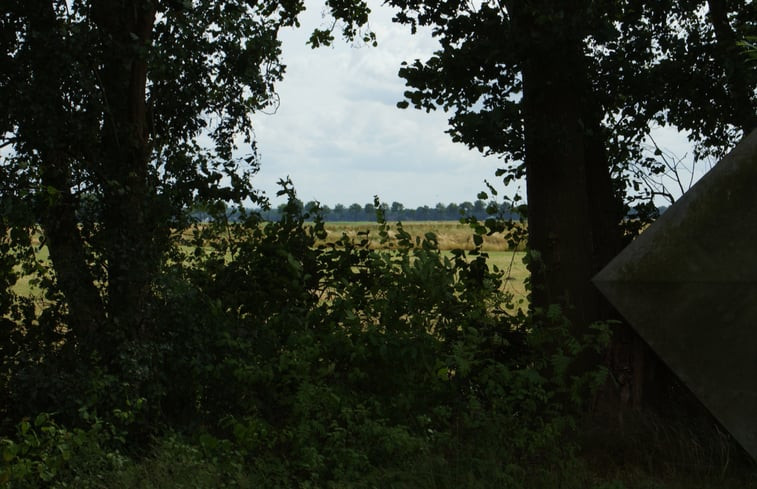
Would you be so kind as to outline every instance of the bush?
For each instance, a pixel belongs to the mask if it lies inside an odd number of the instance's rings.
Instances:
[[[49,414],[41,413],[32,421],[26,419],[17,424],[16,436],[0,438],[0,453],[2,457],[0,465],[0,487],[22,488],[51,487],[85,487],[91,480],[97,480],[100,476],[121,466],[127,460],[117,451],[107,449],[106,445],[115,435],[112,428],[95,419],[88,430],[78,429],[69,430],[56,424]]]
[[[198,455],[215,467],[204,476],[251,487],[460,487],[526,487],[538,474],[551,477],[571,461],[572,447],[565,439],[587,390],[598,380],[597,373],[571,374],[569,363],[604,335],[602,330],[592,340],[571,338],[558,308],[539,316],[527,315],[502,288],[504,272],[490,266],[482,251],[441,253],[433,234],[414,240],[398,223],[392,230],[376,201],[382,250],[370,249],[363,233],[356,242],[345,235],[337,243],[316,245],[325,233],[317,206],[306,216],[297,205],[286,206],[280,222],[262,223],[256,215],[244,215],[234,224],[219,216],[214,222],[198,224],[175,248],[154,288],[148,335],[124,342],[116,362],[90,358],[83,369],[74,349],[76,339],[65,333],[22,369],[12,366],[8,384],[12,398],[22,398],[29,385],[20,382],[21,374],[47,380],[53,392],[72,385],[71,402],[59,405],[58,416],[72,426],[82,425],[78,409],[97,414],[122,437],[100,437],[103,428],[45,428],[45,443],[28,449],[23,458],[14,458],[13,481],[29,471],[66,481],[74,469],[62,469],[73,456],[57,449],[76,438],[79,448],[91,447],[84,460],[107,459],[121,446],[137,457],[152,437],[170,431],[187,436],[192,443],[160,448],[181,450],[190,466]],[[45,374],[64,366],[65,376],[45,378]],[[286,184],[283,191],[295,203],[294,191]],[[8,447],[27,442],[5,440]],[[28,440],[29,424],[20,440]]]

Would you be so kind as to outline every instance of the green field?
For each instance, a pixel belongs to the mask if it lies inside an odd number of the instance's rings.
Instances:
[[[467,250],[474,250],[473,236],[474,232],[468,224],[463,224],[457,221],[419,221],[402,223],[404,230],[412,236],[421,238],[430,232],[436,234],[440,250],[462,249]],[[353,238],[357,238],[358,232],[365,231],[370,232],[367,236],[373,247],[381,247],[379,240],[379,225],[374,222],[327,222],[325,226],[328,236],[327,241],[333,241],[345,234]],[[511,250],[503,233],[490,236],[484,236],[483,251],[506,251]],[[393,235],[394,225],[390,223],[390,235]],[[518,249],[522,251],[523,247],[519,245]]]
[[[505,272],[505,290],[513,293],[515,299],[526,299],[526,292],[524,282],[529,274],[523,262],[524,252],[519,246],[516,250],[510,250],[505,236],[501,234],[491,236],[484,236],[484,242],[482,249],[488,254],[490,266],[495,266]],[[448,252],[454,249],[461,249],[469,251],[474,249],[473,232],[469,225],[460,223],[456,221],[421,221],[403,223],[404,230],[414,237],[422,238],[428,233],[435,233],[440,250]],[[326,240],[332,242],[336,240],[344,234],[357,240],[358,233],[368,231],[368,235],[363,237],[367,238],[373,248],[381,249],[378,224],[369,222],[327,222],[325,226],[328,236]]]
[[[523,262],[524,252],[520,250],[510,250],[503,235],[484,236],[483,250],[488,254],[490,266],[495,266],[506,272],[505,290],[513,293],[516,300],[526,298],[524,282],[528,272]],[[404,230],[414,237],[422,239],[428,233],[435,233],[441,251],[448,252],[454,249],[461,249],[469,251],[474,249],[473,232],[469,226],[455,221],[424,221],[403,223]],[[371,222],[335,222],[326,224],[327,242],[334,242],[344,234],[356,240],[368,239],[372,249],[381,249],[385,246],[380,243],[379,225]],[[31,277],[22,275],[13,288],[14,292],[22,296],[42,296],[41,291],[30,283]],[[41,247],[36,254],[38,260],[45,261],[49,258],[47,247]],[[390,236],[394,235],[394,231],[390,231]],[[368,235],[359,234],[367,231]]]
[[[528,277],[528,271],[523,261],[525,253],[520,251],[493,251],[488,253],[490,265],[496,266],[501,270],[505,270],[505,290],[514,294],[515,299],[526,299],[525,279]]]

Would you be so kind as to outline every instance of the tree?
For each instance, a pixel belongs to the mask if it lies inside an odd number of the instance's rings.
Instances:
[[[357,203],[353,203],[348,207],[349,215],[349,219],[355,221],[362,220],[363,216],[363,207]]]
[[[757,10],[751,2],[737,1],[720,1],[669,0],[661,2],[648,2],[619,9],[617,29],[603,48],[594,50],[596,82],[611,120],[615,138],[626,141],[625,149],[631,151],[618,156],[627,159],[641,159],[638,149],[638,139],[648,134],[650,124],[670,125],[689,132],[691,140],[696,144],[696,158],[712,155],[720,158],[745,134],[757,127],[757,74],[748,69],[747,58],[742,55],[737,41],[757,34]]]
[[[334,207],[332,211],[332,215],[334,218],[334,220],[340,221],[345,219],[345,214],[347,211],[346,207],[342,204],[337,203]]]
[[[224,0],[163,1],[149,0],[32,1],[7,0],[0,7],[0,91],[7,95],[0,100],[0,144],[6,149],[0,165],[3,203],[28,210],[10,226],[30,226],[38,222],[55,271],[50,293],[58,293],[67,306],[67,324],[85,352],[95,350],[107,358],[125,341],[150,335],[149,313],[153,281],[171,245],[170,235],[186,223],[185,209],[198,202],[212,206],[224,201],[259,200],[247,178],[257,169],[250,113],[275,105],[274,85],[284,75],[278,31],[294,25],[305,6],[299,2]],[[362,0],[327,1],[328,9],[348,39],[358,38],[370,12]],[[333,41],[332,30],[316,30],[309,40],[313,47]],[[85,197],[94,201],[92,219],[80,223],[77,218]],[[249,149],[242,159],[231,158],[242,142]],[[205,136],[212,142],[209,148],[201,142]]]
[[[478,198],[473,204],[473,212],[476,217],[481,218],[485,217],[487,215],[486,212],[487,205],[486,202]]]
[[[755,124],[755,79],[743,73],[743,61],[734,56],[734,40],[755,32],[755,9],[751,2],[689,1],[644,2],[569,0],[539,0],[528,2],[496,0],[473,3],[461,1],[389,0],[399,10],[394,19],[411,27],[430,26],[441,47],[430,59],[404,64],[399,73],[409,87],[400,108],[411,106],[429,111],[441,108],[451,112],[449,132],[453,140],[504,158],[510,165],[497,173],[508,181],[525,176],[527,185],[529,246],[533,289],[531,305],[536,310],[560,303],[578,333],[592,321],[612,314],[589,282],[591,277],[621,248],[624,238],[622,224],[629,165],[642,160],[642,145],[653,123],[671,124],[690,131],[701,152],[727,146]]]
[[[316,201],[312,200],[302,205],[302,210],[307,213],[311,213],[315,210],[319,208],[323,211],[324,215],[327,213],[326,208],[320,205],[320,203]]]
[[[445,211],[445,218],[454,220],[460,218],[460,206],[455,203],[451,203],[446,206]]]
[[[390,210],[392,219],[399,220],[403,218],[404,206],[402,203],[395,201],[391,205]]]
[[[376,211],[376,206],[372,203],[366,203],[363,207],[363,211],[365,219],[370,220],[374,219]]]
[[[431,208],[426,205],[422,206],[420,206],[416,208],[415,212],[415,216],[417,220],[422,221],[431,219],[430,215],[431,213]]]
[[[608,166],[601,140],[601,112],[595,106],[583,44],[588,31],[601,21],[585,1],[557,2],[545,0],[523,4],[515,2],[484,2],[480,5],[459,1],[442,2],[436,8],[422,1],[395,0],[389,3],[400,8],[395,20],[412,25],[430,25],[442,48],[425,62],[417,60],[399,71],[410,88],[405,94],[408,100],[400,105],[434,110],[438,106],[454,111],[450,121],[452,138],[489,154],[499,154],[512,161],[525,160],[525,166],[515,166],[515,175],[526,174],[529,206],[529,242],[535,258],[531,263],[534,287],[532,305],[537,308],[561,303],[575,325],[585,325],[598,317],[598,297],[589,282],[590,277],[619,247],[618,216],[611,211],[618,208],[611,186]],[[603,214],[591,214],[590,209],[607,209]]]

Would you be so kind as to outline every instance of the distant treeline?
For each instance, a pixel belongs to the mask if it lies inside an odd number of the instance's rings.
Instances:
[[[447,204],[439,203],[432,207],[425,205],[414,208],[406,207],[401,203],[396,201],[391,204],[381,203],[385,218],[389,221],[456,221],[462,217],[473,216],[480,220],[494,216],[506,219],[518,219],[522,216],[518,211],[519,207],[514,206],[509,202],[500,203],[492,201],[477,200],[473,202],[451,203]],[[318,204],[314,201],[304,203],[296,198],[293,203],[301,210],[311,213],[318,206],[325,221],[336,222],[349,222],[360,221],[375,222],[377,215],[377,209],[373,203],[360,204],[354,203],[350,205],[336,204],[333,208],[326,205]],[[269,209],[252,209],[266,220],[271,221],[278,221],[283,213],[286,204],[281,204],[277,207]],[[206,220],[210,218],[208,213],[201,211],[195,211],[193,215],[201,220]],[[628,212],[627,217],[631,219],[641,216],[638,209],[632,208]],[[656,207],[656,215],[662,214],[666,210],[667,206]],[[228,215],[232,221],[236,220],[237,212],[229,210]],[[655,212],[655,207],[650,207],[643,212]]]
[[[393,202],[389,204],[381,204],[386,219],[390,221],[434,221],[457,220],[464,216],[474,216],[479,219],[485,219],[493,214],[497,214],[507,219],[512,218],[516,219],[520,216],[510,203],[501,204],[494,202],[486,202],[481,199],[474,202],[451,203],[447,204],[439,203],[432,207],[425,205],[414,208],[406,207],[401,202]],[[326,205],[320,205],[321,214],[326,221],[338,222],[351,221],[376,221],[377,209],[373,203],[360,204],[354,203],[350,205],[336,204],[333,208]],[[281,204],[279,207],[260,212],[266,220],[278,220],[286,204]],[[295,205],[301,206],[305,211],[311,211],[317,204],[312,201],[305,203],[296,200]]]

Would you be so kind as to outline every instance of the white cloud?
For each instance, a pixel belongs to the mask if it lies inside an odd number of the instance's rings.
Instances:
[[[308,32],[322,24],[319,7],[311,7],[302,20],[302,28],[283,33],[283,58],[288,67],[285,79],[277,88],[282,102],[275,115],[254,115],[256,136],[261,155],[261,170],[255,182],[270,195],[275,193],[275,182],[287,175],[291,177],[302,200],[318,199],[326,204],[368,202],[375,193],[387,201],[397,200],[411,206],[474,199],[485,178],[492,178],[498,161],[452,143],[447,133],[447,116],[442,112],[428,114],[410,109],[400,111],[395,104],[403,98],[404,82],[396,75],[402,61],[428,57],[438,45],[427,32],[412,36],[406,27],[391,23],[391,10],[374,2],[370,28],[377,34],[379,45],[375,48],[368,46],[353,47],[338,41],[333,48],[310,49],[306,44]]]

